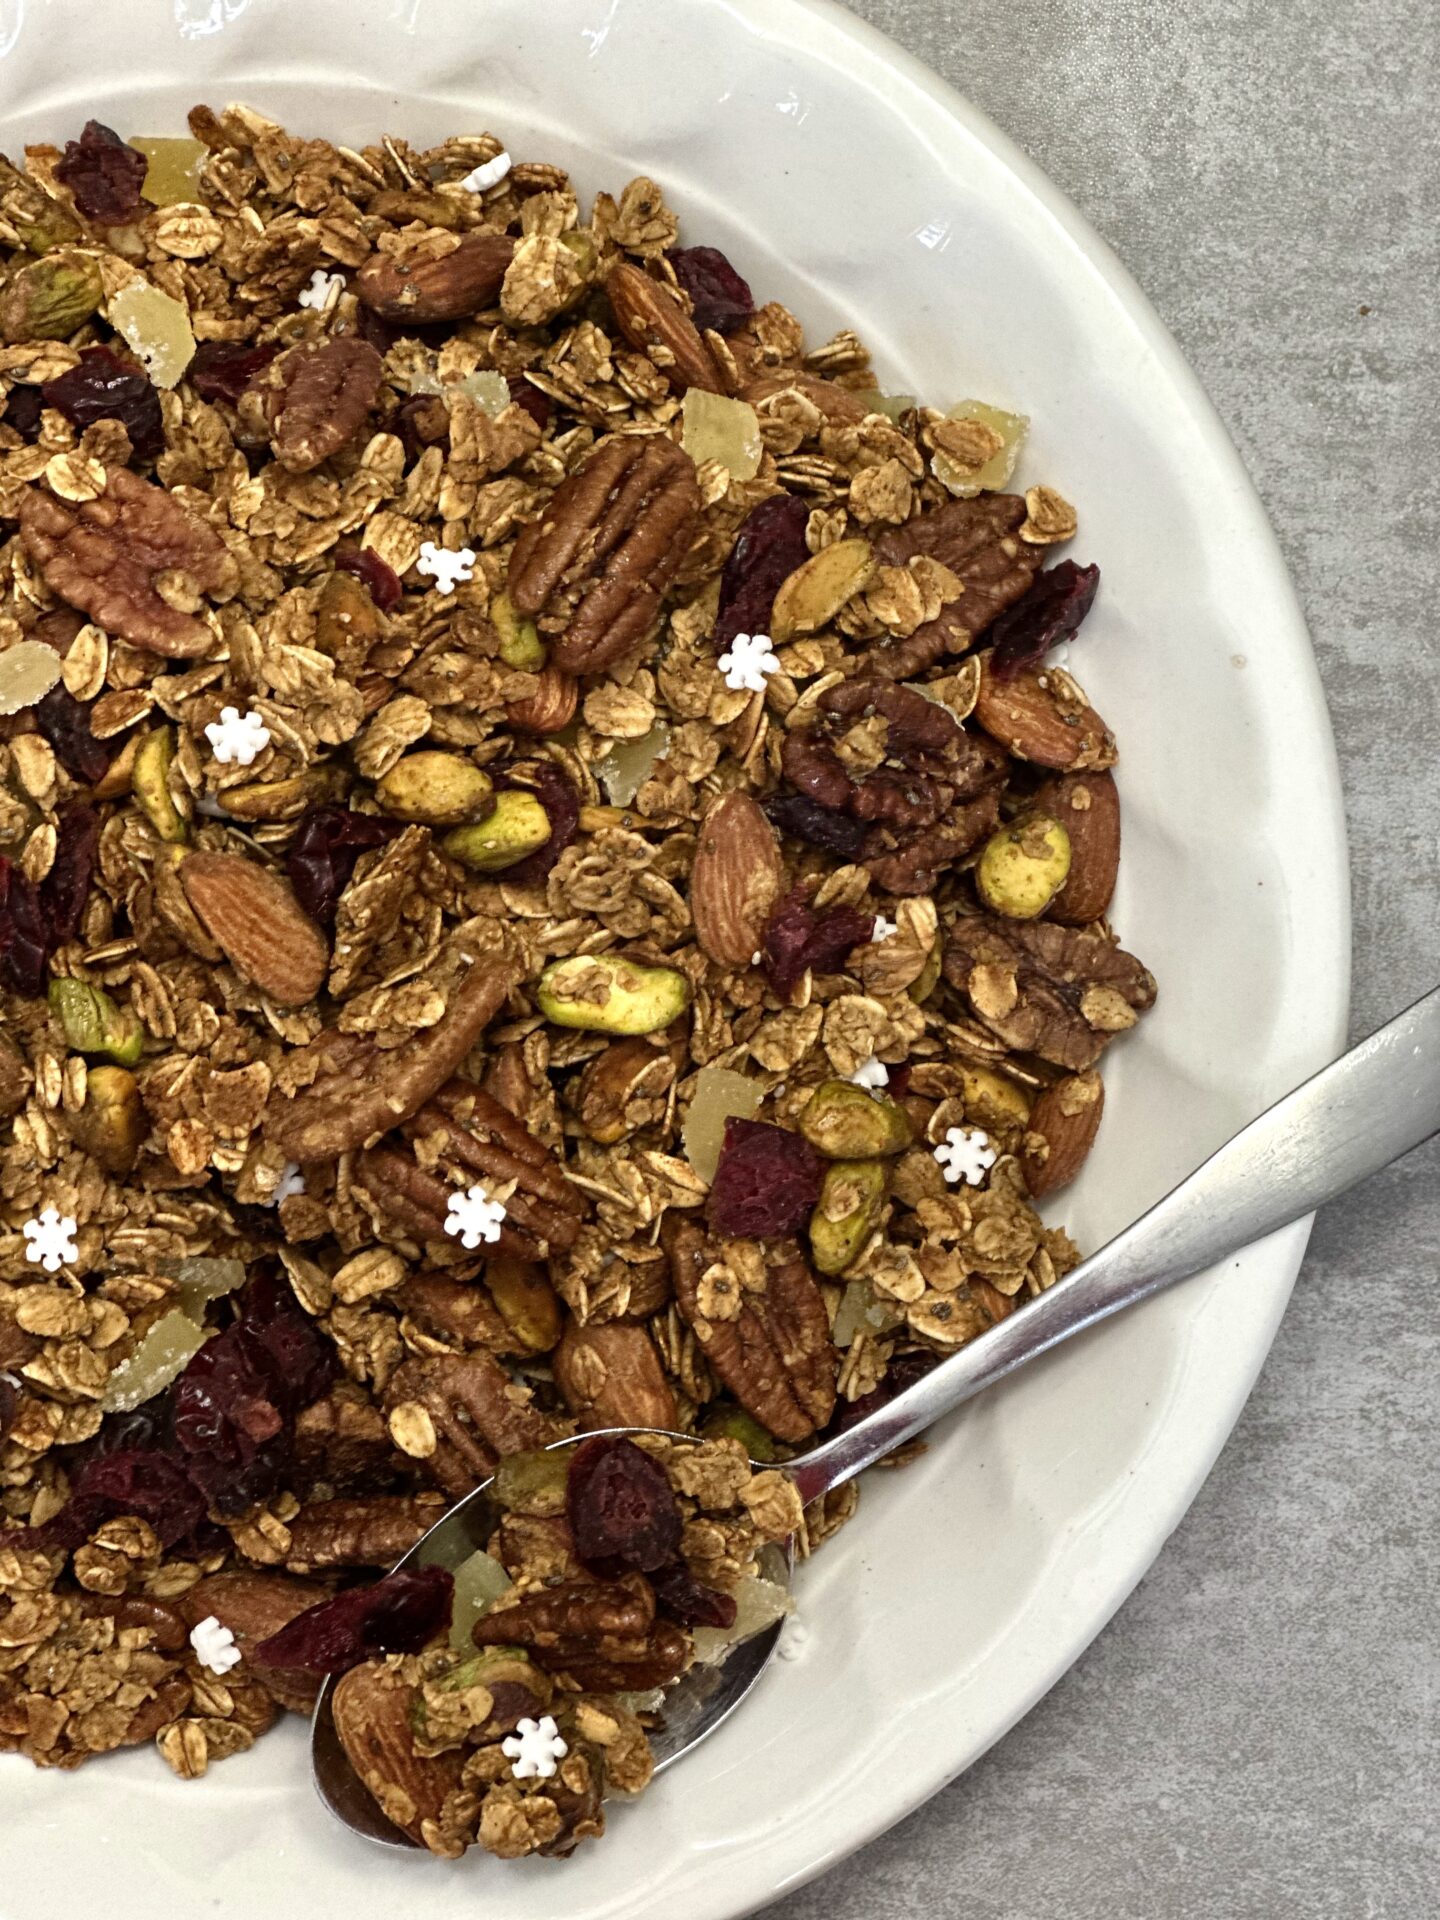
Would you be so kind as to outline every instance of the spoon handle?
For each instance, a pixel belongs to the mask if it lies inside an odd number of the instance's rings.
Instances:
[[[1440,987],[1434,990],[1252,1121],[1159,1202],[1059,1283],[951,1357],[924,1378],[838,1436],[791,1463],[790,1470],[806,1503],[844,1482],[992,1383],[1086,1327],[1301,1218],[1440,1131]]]

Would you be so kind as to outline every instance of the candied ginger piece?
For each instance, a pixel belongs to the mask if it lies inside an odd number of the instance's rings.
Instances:
[[[196,344],[186,306],[138,276],[109,297],[106,316],[140,360],[156,386],[169,389],[178,383],[195,353]]]

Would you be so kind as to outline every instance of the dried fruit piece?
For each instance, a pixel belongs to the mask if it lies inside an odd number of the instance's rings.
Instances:
[[[376,787],[376,798],[386,812],[400,819],[436,827],[453,827],[484,818],[495,810],[494,786],[488,774],[462,755],[434,750],[425,750],[402,757],[381,777]]]
[[[96,262],[85,254],[61,250],[15,267],[0,290],[0,335],[12,343],[68,338],[98,310],[103,297],[103,281]]]
[[[664,721],[658,721],[638,739],[615,741],[597,770],[609,803],[620,808],[629,807],[641,787],[650,777],[657,763],[664,758],[671,742],[671,727]]]
[[[985,437],[946,433],[944,423],[930,431],[934,448],[933,471],[950,492],[958,498],[971,498],[983,491],[999,492],[1009,483],[1029,426],[1028,417],[972,400],[958,402],[946,415],[946,422],[977,423],[985,432]],[[977,465],[973,456],[978,452],[984,456]]]
[[[172,1309],[155,1322],[144,1335],[133,1354],[110,1373],[101,1402],[106,1412],[130,1411],[148,1401],[172,1384],[205,1342],[205,1330],[197,1321],[180,1309]]]
[[[836,1160],[827,1168],[819,1201],[808,1225],[812,1262],[821,1274],[840,1275],[861,1252],[883,1215],[887,1185],[887,1170],[882,1160]]]
[[[720,250],[709,245],[674,249],[666,256],[682,289],[690,298],[693,322],[700,331],[713,330],[727,336],[742,325],[754,313],[754,302],[750,287]]]
[[[492,1490],[497,1501],[508,1512],[540,1517],[551,1517],[563,1514],[566,1508],[570,1461],[569,1451],[561,1448],[526,1451],[503,1458],[496,1470]]]
[[[332,926],[340,897],[348,885],[361,854],[388,843],[400,830],[395,822],[334,804],[313,809],[304,816],[287,853],[287,874],[301,904],[310,917],[323,926]]]
[[[698,1623],[694,1632],[696,1663],[708,1666],[721,1665],[734,1648],[764,1631],[791,1612],[794,1604],[788,1589],[782,1584],[757,1575],[748,1575],[739,1583],[734,1595],[734,1618],[727,1624]]]
[[[1053,817],[1033,810],[996,831],[984,844],[974,873],[979,897],[990,910],[1010,919],[1031,920],[1045,912],[1065,882],[1071,866],[1071,847],[1067,830]]]
[[[684,975],[667,968],[642,966],[614,954],[576,955],[552,962],[543,970],[536,992],[537,1004],[547,1019],[560,1026],[612,1034],[637,1035],[661,1031],[686,1010],[691,998],[690,984]]]
[[[199,200],[199,173],[209,151],[201,142],[190,137],[152,136],[132,136],[128,144],[144,157],[147,163],[141,191],[142,197],[153,206],[188,204]]]
[[[731,1118],[751,1120],[763,1102],[765,1089],[758,1082],[734,1070],[713,1066],[700,1068],[682,1132],[683,1149],[698,1174],[705,1180],[712,1183],[722,1148],[726,1123]]]
[[[1103,1113],[1104,1090],[1100,1075],[1092,1071],[1065,1078],[1042,1090],[1029,1113],[1026,1133],[1018,1158],[1031,1197],[1038,1200],[1076,1178],[1093,1145]]]
[[[770,632],[773,603],[780,586],[806,561],[809,551],[805,536],[810,511],[805,501],[795,495],[782,494],[759,503],[744,520],[722,572],[719,603],[711,642],[718,654],[729,648],[737,633]]]
[[[99,225],[121,225],[132,221],[140,209],[141,193],[148,167],[146,157],[121,140],[116,132],[93,118],[85,123],[79,140],[68,140],[62,157],[55,167],[55,178],[70,191],[82,216]]]
[[[36,889],[26,876],[6,856],[0,855],[0,982],[22,997],[37,997],[43,989],[50,944]]]
[[[676,1496],[661,1466],[625,1438],[598,1437],[579,1444],[569,1456],[566,1511],[577,1552],[587,1568],[603,1578],[612,1578],[625,1570],[651,1572],[667,1564],[678,1551],[683,1523]]]
[[[24,640],[0,654],[0,717],[12,715],[37,705],[61,679],[62,661],[54,650],[38,641]]]
[[[552,829],[549,817],[536,795],[517,788],[496,794],[491,812],[479,823],[458,827],[444,836],[442,848],[465,867],[480,872],[498,872],[513,868],[550,843]]]
[[[56,849],[51,867],[39,890],[40,904],[52,944],[57,946],[76,937],[81,929],[99,852],[100,822],[98,814],[84,801],[74,801],[62,808],[58,816]]]
[[[454,1585],[452,1574],[440,1566],[400,1569],[369,1586],[353,1589],[309,1608],[255,1648],[255,1658],[267,1667],[339,1675],[377,1653],[418,1653],[450,1626]]]
[[[146,1132],[147,1122],[136,1078],[128,1069],[114,1065],[93,1065],[87,1070],[85,1096],[81,1108],[67,1117],[73,1141],[111,1174],[121,1178],[133,1170]]]
[[[334,562],[337,571],[355,576],[364,584],[375,606],[382,612],[392,611],[403,599],[403,584],[399,576],[373,549],[363,548],[357,551],[343,550],[335,553]]]
[[[805,1226],[819,1199],[825,1165],[813,1146],[802,1135],[771,1124],[732,1117],[726,1119],[724,1137],[707,1206],[707,1219],[713,1233],[744,1238],[771,1238],[795,1233]]]
[[[1069,560],[1036,575],[1028,591],[994,622],[989,636],[993,647],[989,670],[998,681],[1009,681],[1040,664],[1050,649],[1073,636],[1088,615],[1098,590],[1100,571],[1097,565],[1081,566]]]
[[[694,323],[670,291],[632,262],[623,259],[610,269],[605,284],[617,325],[629,343],[641,352],[648,353],[678,393],[697,387],[716,394],[721,391],[719,377],[710,354]]]
[[[106,305],[107,318],[137,356],[156,385],[167,390],[176,386],[190,365],[197,348],[186,305],[138,276],[110,295]]]
[[[698,943],[711,960],[728,967],[747,967],[761,947],[762,937],[783,885],[783,865],[776,835],[758,803],[746,793],[732,790],[711,804],[700,824],[690,879],[690,903]]]
[[[868,1090],[844,1079],[831,1079],[820,1083],[802,1111],[797,1124],[805,1138],[828,1159],[854,1160],[893,1155],[911,1145],[912,1129],[904,1109],[886,1095]]]
[[[281,1006],[298,1006],[317,997],[329,966],[329,949],[323,935],[303,909],[294,891],[277,875],[240,855],[198,853],[187,856],[179,871],[187,900],[208,932],[240,974]]]
[[[200,397],[208,401],[222,399],[237,404],[252,382],[278,356],[280,344],[251,345],[241,342],[207,341],[198,346],[186,372]]]
[[[757,416],[749,404],[693,386],[686,391],[682,409],[682,447],[698,467],[708,461],[717,462],[737,480],[750,480],[758,473],[764,449]]]
[[[736,1597],[702,1584],[682,1562],[678,1561],[651,1574],[650,1581],[660,1610],[684,1626],[728,1630],[736,1625],[737,1609]]]
[[[869,941],[874,931],[875,917],[844,906],[817,911],[810,905],[807,889],[801,884],[787,895],[766,925],[763,943],[765,973],[777,995],[786,999],[807,971],[834,972],[855,947]]]
[[[188,1476],[182,1463],[151,1447],[122,1445],[107,1451],[94,1451],[71,1480],[71,1498],[64,1508],[42,1526],[7,1535],[7,1546],[72,1549],[84,1543],[101,1524],[121,1514],[144,1520],[152,1528],[162,1547],[168,1549],[190,1536],[205,1518],[206,1498]]]
[[[121,1008],[103,989],[72,978],[51,980],[48,997],[51,1010],[61,1022],[67,1044],[77,1052],[106,1055],[120,1066],[131,1067],[139,1060],[145,1038],[139,1018],[129,1006]]]
[[[455,1570],[450,1643],[455,1649],[468,1651],[473,1645],[472,1631],[480,1616],[513,1587],[513,1582],[499,1560],[483,1550],[472,1555]]]
[[[115,751],[109,742],[96,739],[88,722],[92,703],[83,703],[74,698],[63,685],[55,685],[34,708],[35,718],[40,731],[52,748],[59,763],[72,778],[88,786],[93,786],[105,778]]]
[[[105,346],[86,347],[76,365],[43,385],[42,392],[45,405],[59,410],[80,432],[99,419],[117,419],[126,427],[135,456],[142,460],[153,460],[164,450],[165,440],[159,396],[149,376]]]
[[[781,832],[812,846],[831,852],[846,862],[855,860],[862,850],[868,831],[866,823],[802,794],[776,794],[765,801],[764,810],[771,821]]]
[[[810,557],[784,580],[776,593],[770,617],[769,633],[778,646],[798,634],[809,634],[828,624],[872,580],[878,563],[870,542],[860,539],[839,540]]]
[[[1085,925],[1100,919],[1109,908],[1118,873],[1121,839],[1121,819],[1118,793],[1112,773],[1102,770],[1067,774],[1046,783],[1036,795],[1036,804],[1062,823],[1070,840],[1071,860],[1068,878],[1049,909],[1050,918],[1068,925]]]

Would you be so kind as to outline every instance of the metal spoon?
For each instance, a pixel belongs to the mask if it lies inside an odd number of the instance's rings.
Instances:
[[[1440,987],[1252,1121],[1169,1194],[1054,1287],[965,1347],[887,1404],[786,1466],[805,1504],[840,1485],[1014,1369],[1098,1321],[1301,1218],[1440,1131]],[[770,1661],[784,1623],[778,1623],[735,1648],[721,1667],[694,1667],[668,1695],[654,1739],[658,1770],[686,1754],[735,1709]],[[328,1680],[319,1694],[312,1729],[312,1760],[317,1789],[330,1810],[356,1832],[396,1847],[415,1845],[387,1820],[349,1766],[334,1730]],[[488,1480],[452,1508],[398,1565],[439,1564],[452,1570],[486,1543],[500,1514]],[[776,1550],[766,1574],[789,1583],[794,1558]]]

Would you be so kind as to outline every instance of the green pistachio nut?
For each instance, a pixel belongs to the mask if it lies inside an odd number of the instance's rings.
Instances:
[[[459,827],[447,834],[441,843],[445,851],[469,869],[484,873],[499,872],[515,865],[545,845],[551,834],[550,820],[536,795],[519,788],[497,794],[494,810],[484,821]]]
[[[66,339],[98,310],[105,290],[97,262],[78,252],[57,251],[15,268],[0,290],[0,334],[9,343]]]
[[[538,672],[545,666],[547,650],[539,635],[535,621],[517,612],[507,592],[502,591],[492,600],[489,613],[499,639],[500,656],[505,665],[517,671]]]
[[[410,1710],[411,1728],[420,1750],[435,1751],[511,1731],[522,1718],[533,1718],[547,1710],[553,1697],[552,1679],[519,1648],[486,1647],[443,1674],[425,1681],[413,1698]]]
[[[436,827],[456,827],[482,820],[494,813],[496,804],[492,780],[483,770],[461,754],[426,749],[403,757],[382,776],[376,787],[376,797],[385,812],[404,821]]]
[[[750,1459],[764,1464],[773,1462],[779,1457],[774,1437],[752,1416],[741,1408],[715,1408],[704,1417],[699,1430],[705,1440],[732,1439],[740,1441]]]
[[[24,248],[33,254],[44,254],[57,247],[74,243],[82,238],[82,226],[70,211],[44,191],[36,180],[14,168],[9,161],[0,156],[0,215],[14,230]]]
[[[827,1168],[819,1201],[808,1224],[812,1261],[820,1274],[839,1275],[858,1257],[882,1216],[885,1202],[887,1178],[885,1163],[877,1159],[835,1161]]]
[[[884,1094],[872,1093],[848,1081],[833,1079],[821,1083],[799,1116],[799,1131],[823,1154],[835,1160],[864,1160],[896,1154],[911,1145],[912,1127],[904,1109]]]
[[[1021,920],[1035,919],[1042,914],[1065,884],[1071,866],[1071,845],[1068,833],[1059,822],[1046,814],[1030,813],[997,830],[987,839],[975,871],[976,886],[982,900],[993,913]]]
[[[909,998],[917,1005],[922,1005],[934,990],[940,980],[944,947],[943,935],[937,934],[921,972],[907,990]]]
[[[537,991],[538,1006],[547,1019],[559,1026],[620,1035],[646,1034],[663,1030],[689,1006],[691,986],[685,976],[669,968],[644,966],[611,954],[575,955],[552,963],[542,972]]]
[[[48,995],[51,1012],[60,1020],[68,1045],[78,1053],[106,1055],[122,1067],[131,1067],[139,1060],[143,1044],[143,1030],[138,1016],[128,1007],[119,1007],[104,990],[73,978],[52,979]]]
[[[67,1117],[73,1141],[113,1176],[127,1176],[134,1168],[146,1130],[146,1120],[137,1080],[126,1067],[102,1064],[88,1069],[85,1097],[81,1108]]]
[[[149,733],[140,743],[133,763],[131,781],[133,795],[159,838],[166,844],[184,845],[188,838],[187,824],[176,808],[169,786],[169,772],[174,759],[175,741],[173,730],[166,725]]]

